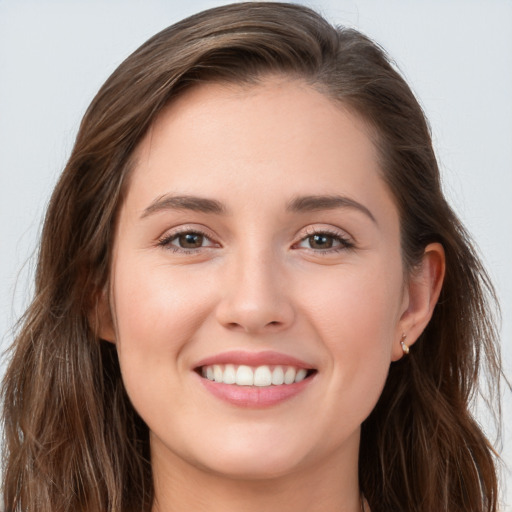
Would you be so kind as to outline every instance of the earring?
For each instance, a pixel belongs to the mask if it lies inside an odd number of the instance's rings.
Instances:
[[[400,342],[400,344],[402,348],[402,350],[404,354],[405,355],[409,354],[410,350],[408,345],[405,342],[407,335],[404,333],[403,332]]]

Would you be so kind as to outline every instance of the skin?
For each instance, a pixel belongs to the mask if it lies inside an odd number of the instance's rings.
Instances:
[[[390,364],[403,356],[400,341],[404,332],[411,346],[427,324],[440,291],[444,270],[444,253],[438,243],[428,246],[419,269],[405,280],[400,247],[399,219],[392,195],[380,177],[376,150],[361,119],[301,82],[271,76],[259,85],[243,86],[204,84],[187,92],[163,111],[136,151],[136,164],[120,215],[114,247],[110,288],[103,298],[101,336],[117,345],[124,383],[134,407],[149,426],[156,498],[153,512],[186,511],[358,511],[361,507],[357,476],[360,425],[373,409],[383,388]],[[200,360],[229,350],[275,351],[307,361],[318,372],[302,393],[280,404],[262,409],[236,407],[207,393],[193,369]],[[294,197],[337,194],[361,205],[291,212],[287,207]],[[195,196],[217,200],[225,210],[224,214],[163,206],[162,196]],[[180,249],[179,231],[205,233],[197,249]],[[313,244],[312,233],[327,232],[327,247]]]

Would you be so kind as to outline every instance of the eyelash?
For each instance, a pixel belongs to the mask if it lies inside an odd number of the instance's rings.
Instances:
[[[195,254],[200,250],[211,247],[215,247],[215,243],[211,239],[209,235],[203,231],[198,229],[183,229],[163,237],[159,240],[157,245],[175,253],[188,254]],[[331,238],[340,245],[323,250],[322,249],[306,248],[316,254],[327,255],[352,249],[356,246],[350,239],[341,235],[337,232],[323,228],[321,229],[311,229],[307,231],[306,236],[300,239],[298,243],[294,244],[293,248],[299,248],[301,244],[309,238],[322,235],[326,237]],[[172,242],[182,235],[200,235],[212,243],[211,245],[194,248],[189,249],[172,245]]]
[[[355,245],[353,241],[334,230],[330,230],[325,228],[312,228],[307,231],[306,237],[305,235],[295,246],[297,246],[308,239],[314,236],[323,236],[331,238],[335,241],[340,242],[338,246],[324,250],[310,248],[308,249],[316,254],[325,255],[336,253],[353,249]]]
[[[210,236],[202,230],[198,229],[184,229],[172,233],[163,237],[159,240],[157,245],[173,252],[173,253],[190,254],[194,254],[198,251],[205,248],[214,247],[216,244],[212,241]],[[212,243],[212,245],[198,247],[189,249],[172,245],[172,242],[178,238],[183,235],[198,235],[203,237]]]

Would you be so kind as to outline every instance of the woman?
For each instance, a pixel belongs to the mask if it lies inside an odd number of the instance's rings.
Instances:
[[[487,304],[494,292],[465,232],[444,199],[427,123],[413,94],[376,45],[354,30],[335,29],[308,8],[287,4],[253,3],[225,6],[193,16],[159,33],[120,65],[96,96],[84,117],[72,155],[52,197],[43,231],[34,299],[18,335],[4,385],[6,452],[4,502],[6,510],[70,511],[281,510],[350,511],[496,511],[497,487],[493,450],[467,409],[483,361],[496,381],[500,375],[495,330]]]

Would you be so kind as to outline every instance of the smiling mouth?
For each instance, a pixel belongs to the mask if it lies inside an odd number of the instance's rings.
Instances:
[[[194,370],[203,378],[213,382],[238,386],[266,387],[285,386],[300,382],[313,376],[317,370],[284,365],[263,365],[255,367],[246,365],[224,364],[203,365]]]

